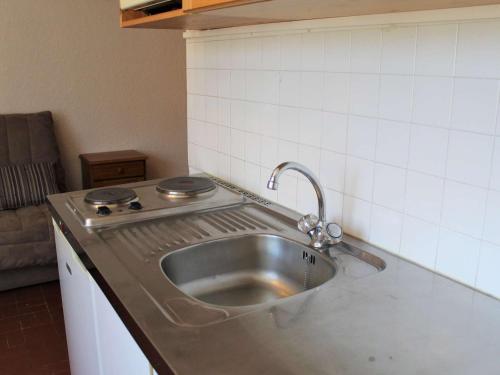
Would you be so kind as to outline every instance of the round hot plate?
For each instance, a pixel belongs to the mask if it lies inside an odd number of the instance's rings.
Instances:
[[[180,198],[193,197],[203,193],[206,193],[215,189],[216,185],[213,181],[207,178],[199,177],[176,177],[170,179],[164,180],[159,183],[156,188],[158,192],[166,195],[169,197],[176,197]]]
[[[137,198],[136,194],[133,190],[125,188],[117,187],[112,187],[108,188],[105,188],[94,190],[88,193],[85,197],[85,202],[90,204],[97,205],[103,205],[122,204],[127,203]]]

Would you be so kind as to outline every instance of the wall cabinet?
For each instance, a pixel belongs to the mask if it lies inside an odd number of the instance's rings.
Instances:
[[[463,7],[495,4],[500,2],[500,0],[436,0],[430,1],[410,0],[406,1],[396,0],[358,0],[354,1],[336,0],[183,0],[181,8],[153,15],[149,15],[143,11],[124,10],[121,14],[121,26],[125,28],[146,28],[200,30],[290,21],[363,15]]]
[[[147,359],[99,287],[80,260],[78,256],[55,223],[54,224],[59,272],[69,356],[72,375],[151,375],[153,371]]]

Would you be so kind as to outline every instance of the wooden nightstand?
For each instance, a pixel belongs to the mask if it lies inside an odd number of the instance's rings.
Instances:
[[[147,156],[135,150],[125,150],[121,151],[82,154],[78,156],[81,158],[82,174],[82,181],[83,189],[108,186],[133,182],[144,181],[146,178],[146,162]]]

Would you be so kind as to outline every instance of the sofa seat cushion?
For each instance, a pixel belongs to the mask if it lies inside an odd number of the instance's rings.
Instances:
[[[39,206],[32,206],[15,210],[0,211],[0,270],[19,268],[29,266],[54,264],[56,261],[56,256],[54,243],[53,232],[48,206],[44,204]]]

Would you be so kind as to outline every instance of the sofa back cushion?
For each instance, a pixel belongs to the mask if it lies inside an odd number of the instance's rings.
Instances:
[[[54,164],[49,162],[43,162],[41,163],[34,163],[6,166],[0,166],[0,210],[13,209],[35,205],[39,205],[46,202],[47,195],[58,193],[59,191],[57,184]]]
[[[12,114],[0,115],[0,167],[5,166],[23,165],[37,163],[52,163],[55,168],[56,179],[59,191],[66,191],[64,172],[61,165],[59,155],[59,151],[54,132],[54,126],[51,112],[45,112],[26,114]]]

